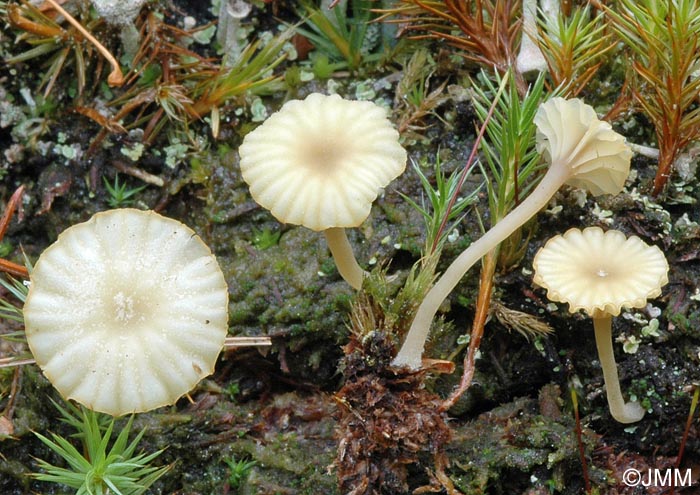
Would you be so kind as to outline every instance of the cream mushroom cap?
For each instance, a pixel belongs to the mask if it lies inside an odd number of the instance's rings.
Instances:
[[[179,222],[154,213],[131,209],[120,209],[98,213],[86,222],[72,226],[59,235],[58,240],[43,252],[32,271],[30,288],[24,308],[27,341],[38,365],[61,394],[94,410],[114,415],[145,411],[173,403],[213,371],[228,329],[227,314],[228,292],[226,282],[214,255],[193,230]]]
[[[649,299],[660,295],[662,286],[668,283],[667,273],[669,268],[663,252],[656,246],[649,246],[636,236],[627,237],[621,232],[614,230],[604,231],[597,227],[590,227],[583,230],[573,229],[549,239],[533,259],[534,283],[546,289],[548,298],[553,301],[568,303],[570,312],[583,310],[591,316],[602,313],[618,316],[622,308],[635,308],[644,307]]]
[[[543,154],[552,167],[563,166],[569,167],[574,174],[565,181],[569,185],[586,189],[595,195],[620,193],[628,176],[632,153],[623,136],[614,131],[609,123],[599,120],[593,108],[577,98],[569,99],[554,97],[541,105],[534,118],[537,129],[536,134],[536,150]]]
[[[404,171],[407,158],[406,152],[398,141],[399,135],[387,118],[385,110],[372,102],[346,100],[337,95],[325,95],[314,93],[303,100],[291,100],[256,129],[247,135],[239,149],[241,171],[255,201],[270,211],[281,222],[301,225],[316,231],[332,228],[356,227],[368,217],[373,202],[384,187]]]

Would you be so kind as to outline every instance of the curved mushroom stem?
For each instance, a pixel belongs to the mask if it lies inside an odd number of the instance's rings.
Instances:
[[[343,279],[355,289],[360,290],[363,279],[367,274],[358,264],[355,257],[344,228],[328,228],[324,232],[327,242],[338,270]]]
[[[633,423],[642,419],[645,413],[644,408],[637,402],[629,402],[625,403],[621,391],[617,369],[613,351],[612,342],[611,327],[612,317],[608,314],[602,313],[593,316],[596,344],[605,382],[607,398],[610,412],[613,418],[620,423]]]
[[[422,354],[432,321],[439,307],[461,279],[472,266],[542,209],[556,192],[573,174],[568,166],[557,166],[553,164],[530,195],[499,222],[458,256],[446,270],[427,294],[419,307],[402,347],[392,362],[392,367],[407,367],[414,370],[420,369]]]

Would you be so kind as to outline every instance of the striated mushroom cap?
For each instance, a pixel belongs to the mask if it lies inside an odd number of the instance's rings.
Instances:
[[[535,115],[537,149],[550,162],[552,167],[564,166],[571,168],[572,176],[566,181],[569,185],[585,189],[595,195],[620,193],[629,173],[630,164],[632,153],[626,143],[625,138],[613,130],[610,124],[598,119],[594,109],[579,99],[566,99],[556,96],[542,104]]]
[[[38,365],[61,394],[94,410],[114,415],[145,411],[173,403],[213,371],[228,329],[227,314],[228,292],[224,277],[214,256],[195,232],[183,224],[155,213],[131,209],[117,209],[96,214],[89,221],[67,228],[53,244],[42,253],[31,274],[31,284],[24,308],[27,341]]]
[[[667,274],[669,267],[664,255],[658,247],[648,245],[636,236],[626,237],[622,232],[614,230],[605,232],[597,227],[590,227],[583,230],[573,229],[549,239],[533,259],[534,283],[546,289],[548,299],[569,304],[569,309],[572,313],[581,309],[591,316],[600,311],[617,317],[622,308],[638,308],[646,305],[648,299],[661,295],[661,287],[668,283]]]
[[[387,118],[385,110],[372,102],[346,100],[337,95],[326,96],[315,92],[303,100],[293,100],[286,103],[260,126],[246,136],[239,150],[241,171],[255,201],[270,211],[280,222],[302,225],[313,230],[319,231],[334,227],[356,227],[368,217],[373,202],[384,187],[404,171],[407,158],[406,152],[398,141],[399,135]]]

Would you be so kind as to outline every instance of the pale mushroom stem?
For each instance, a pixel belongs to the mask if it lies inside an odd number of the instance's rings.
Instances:
[[[358,264],[354,255],[351,244],[348,239],[344,228],[329,228],[324,231],[328,246],[334,259],[337,268],[342,278],[358,291],[361,287],[363,279],[367,274]]]
[[[612,318],[608,313],[601,316],[593,316],[596,344],[601,365],[603,372],[608,404],[611,415],[617,421],[621,423],[633,423],[639,421],[643,418],[645,411],[638,402],[625,402],[622,395],[612,344],[611,326]]]
[[[522,73],[534,71],[542,72],[547,69],[547,63],[536,41],[537,33],[537,0],[524,0],[522,4],[522,33],[520,49],[516,62],[517,69]]]
[[[398,368],[405,367],[415,370],[420,369],[422,354],[432,321],[439,307],[470,268],[486,254],[502,242],[546,205],[559,188],[573,175],[570,167],[552,164],[537,186],[525,200],[458,256],[440,277],[421,303],[402,347],[392,362],[393,366]]]

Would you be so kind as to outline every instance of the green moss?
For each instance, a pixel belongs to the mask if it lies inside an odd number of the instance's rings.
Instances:
[[[558,468],[570,462],[578,462],[578,446],[574,432],[573,421],[567,417],[551,418],[538,413],[533,401],[522,399],[497,408],[466,425],[455,427],[455,439],[450,447],[450,457],[455,467],[452,478],[458,488],[468,495],[484,493],[490,485],[503,486],[503,479],[510,478],[513,487],[517,486],[519,473],[520,481],[528,486],[532,484],[530,477],[535,471],[549,473],[548,478],[555,479]]]
[[[328,257],[321,261],[320,268],[320,272],[327,276],[334,275],[338,274],[336,265],[332,257]]]
[[[281,232],[277,231],[272,231],[266,228],[261,230],[254,229],[254,236],[252,242],[255,247],[260,250],[264,250],[277,245],[281,236]]]
[[[663,402],[664,400],[651,383],[645,379],[637,379],[632,381],[628,392],[631,400],[637,400],[645,410],[651,410],[653,403],[659,404]]]

